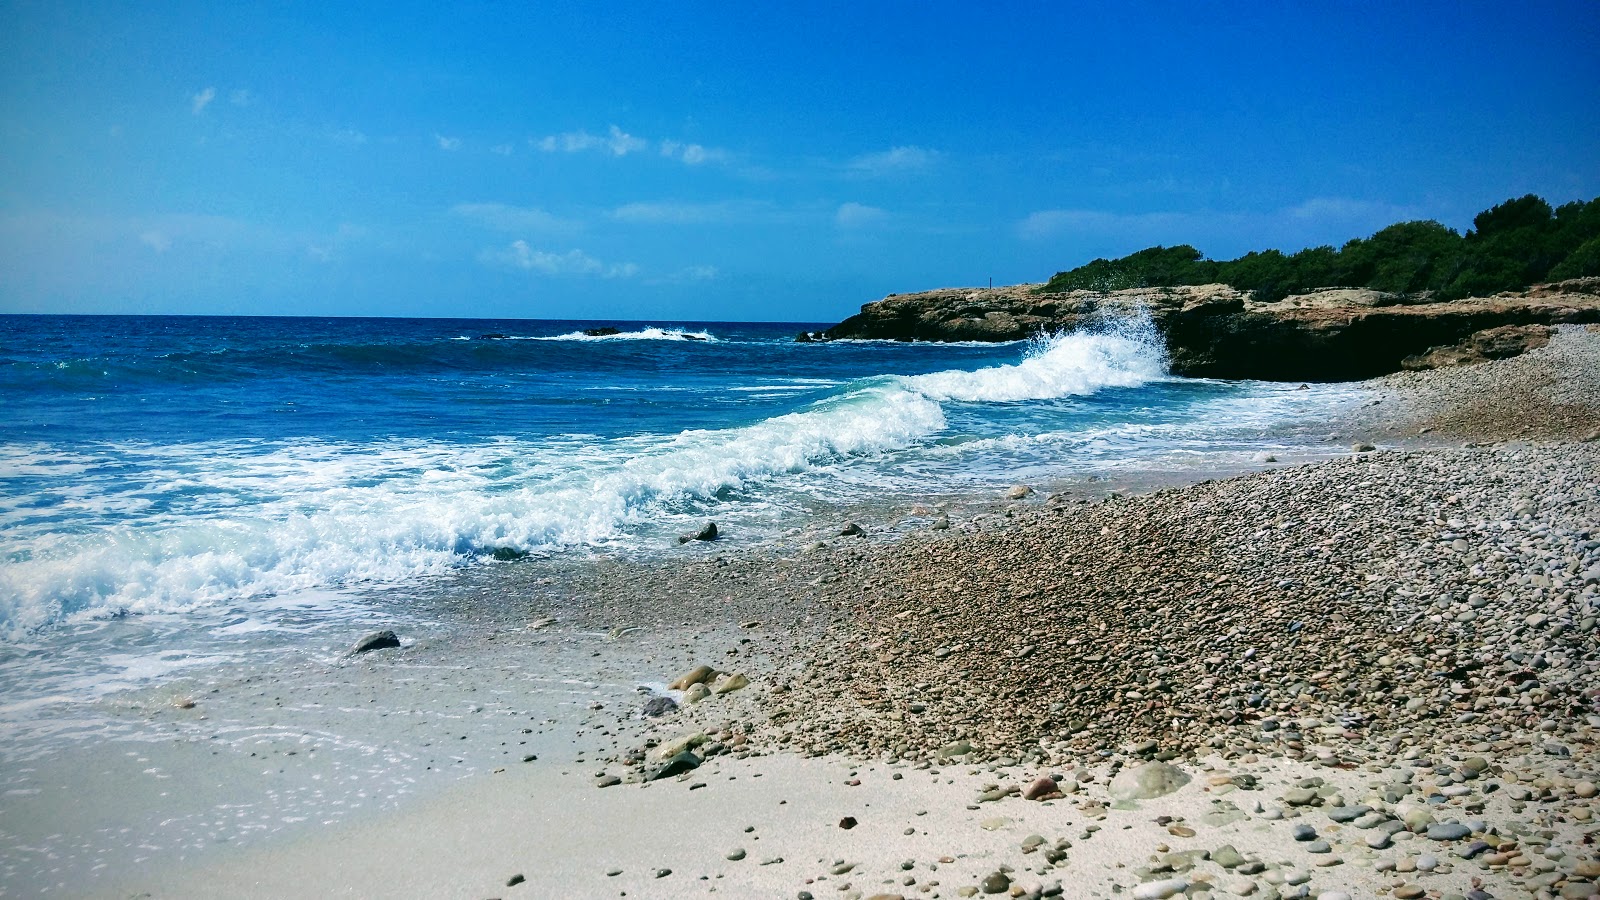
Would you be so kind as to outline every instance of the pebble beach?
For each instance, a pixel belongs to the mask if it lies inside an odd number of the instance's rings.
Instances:
[[[255,842],[50,885],[59,896],[250,896],[946,898],[950,897],[1585,898],[1600,894],[1596,830],[1600,565],[1600,334],[1569,325],[1547,347],[1510,360],[1368,381],[1372,401],[1330,426],[1351,450],[1330,460],[1261,460],[1256,472],[1185,484],[1019,485],[1000,497],[924,505],[761,549],[689,548],[681,561],[612,561],[561,574],[528,565],[523,580],[498,578],[435,618],[459,624],[276,680],[146,699],[149,727],[208,716],[273,715],[308,733],[365,709],[466,708],[456,778],[407,802]],[[571,677],[594,690],[530,717],[523,695],[544,654],[557,654]],[[397,746],[411,740],[379,715],[370,727]],[[227,763],[190,748],[187,763],[210,773]],[[277,757],[292,779],[306,755]]]

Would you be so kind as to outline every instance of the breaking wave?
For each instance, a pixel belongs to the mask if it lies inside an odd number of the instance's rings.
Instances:
[[[427,440],[356,443],[301,441],[110,445],[98,453],[61,450],[45,445],[0,445],[0,631],[16,636],[58,620],[135,612],[174,611],[292,591],[401,581],[468,563],[498,548],[533,553],[574,546],[632,546],[662,539],[662,530],[729,503],[761,504],[764,485],[795,475],[918,447],[945,429],[948,405],[1015,403],[1092,394],[1108,387],[1134,387],[1165,376],[1165,360],[1156,331],[1146,322],[1038,338],[1015,364],[911,376],[883,375],[849,382],[803,408],[740,427],[607,439],[583,436],[461,444]]]
[[[599,333],[578,331],[552,336],[528,337],[510,339],[549,341],[602,341],[657,340],[715,342],[719,339],[707,331],[690,331],[682,329],[666,328],[652,326],[636,331],[619,331],[615,333]]]

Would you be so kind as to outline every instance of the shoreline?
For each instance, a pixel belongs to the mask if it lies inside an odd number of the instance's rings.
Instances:
[[[281,896],[295,893],[334,896],[389,896],[398,884],[424,886],[426,896],[635,896],[699,896],[706,893],[837,896],[962,896],[995,873],[1007,876],[1006,894],[1040,896],[1061,882],[1090,896],[1110,896],[1118,884],[1125,894],[1143,881],[1185,880],[1187,896],[1196,896],[1202,874],[1220,896],[1250,880],[1254,896],[1295,896],[1300,888],[1411,897],[1408,885],[1469,897],[1476,877],[1493,897],[1536,896],[1562,879],[1516,894],[1538,877],[1541,859],[1573,885],[1600,874],[1582,840],[1594,836],[1593,811],[1580,785],[1595,781],[1593,700],[1576,674],[1593,670],[1595,628],[1574,611],[1522,609],[1534,597],[1546,605],[1562,590],[1585,605],[1597,599],[1583,567],[1561,582],[1488,600],[1509,623],[1511,639],[1531,641],[1564,624],[1539,668],[1530,653],[1511,675],[1531,670],[1535,677],[1510,684],[1513,704],[1538,691],[1537,710],[1549,699],[1552,714],[1524,722],[1507,720],[1500,734],[1475,734],[1476,719],[1408,725],[1410,733],[1394,747],[1386,739],[1399,731],[1379,705],[1357,730],[1307,714],[1322,701],[1267,691],[1258,709],[1287,701],[1270,733],[1259,731],[1267,715],[1240,714],[1251,728],[1251,748],[1166,738],[1171,729],[1144,728],[1151,700],[1217,679],[1202,692],[1222,696],[1225,681],[1211,671],[1183,684],[1181,668],[1155,677],[1170,684],[1144,696],[1149,681],[1111,681],[1112,654],[1074,676],[1075,689],[1027,693],[1027,685],[1002,680],[1008,671],[1057,671],[1060,665],[1030,668],[1060,652],[1041,650],[1050,634],[1066,633],[1062,612],[1085,607],[1106,585],[1083,583],[1075,573],[1033,596],[1021,596],[1041,583],[1018,589],[1059,543],[1085,553],[1105,579],[1149,578],[1164,556],[1174,565],[1161,583],[1193,578],[1182,555],[1193,545],[1173,540],[1168,550],[1133,559],[1105,542],[1135,524],[1177,528],[1251,497],[1263,485],[1276,486],[1274,516],[1303,522],[1269,532],[1291,532],[1320,515],[1334,531],[1351,529],[1362,514],[1398,516],[1391,494],[1412,489],[1422,469],[1444,474],[1467,466],[1490,472],[1481,479],[1463,481],[1457,493],[1481,498],[1474,515],[1519,541],[1483,553],[1518,549],[1545,517],[1585,515],[1597,508],[1593,475],[1600,473],[1600,445],[1573,443],[1600,421],[1591,402],[1586,418],[1573,414],[1569,397],[1557,396],[1548,415],[1527,400],[1547,387],[1552,372],[1566,371],[1573,397],[1600,397],[1587,391],[1600,367],[1570,368],[1595,359],[1600,336],[1565,329],[1550,348],[1474,369],[1391,377],[1368,383],[1380,401],[1329,427],[1358,441],[1365,435],[1402,445],[1395,451],[1356,454],[1307,465],[1263,466],[1265,473],[1158,487],[1132,497],[1107,497],[1121,482],[1096,482],[1093,490],[1015,500],[976,498],[953,516],[949,531],[933,531],[928,513],[909,537],[881,540],[889,528],[868,526],[873,537],[824,539],[824,548],[709,549],[690,558],[653,563],[613,560],[579,567],[586,575],[556,584],[540,584],[543,573],[481,579],[482,594],[465,591],[436,611],[440,629],[400,650],[358,658],[324,674],[308,669],[284,688],[302,692],[297,728],[324,716],[334,725],[372,697],[389,710],[437,713],[423,729],[450,736],[453,718],[478,722],[464,732],[475,749],[470,775],[444,778],[402,803],[354,815],[329,826],[292,829],[246,846],[199,853],[192,859],[155,860],[68,890],[75,895],[124,896],[142,890],[156,896],[201,896],[221,885],[243,896]],[[1083,716],[1050,706],[1068,702],[1097,681],[1125,696],[1131,689],[1143,711],[1117,729],[1082,732],[1096,737],[1044,748],[1031,760],[1017,750],[1027,741],[985,743],[953,732],[987,727],[981,710],[1019,709],[1041,723]],[[1284,634],[1299,621],[1300,642],[1273,658],[1271,672],[1336,697],[1345,684],[1374,674],[1366,662],[1339,670],[1316,666],[1309,647],[1319,629],[1365,640],[1375,623],[1357,618],[1358,607],[1329,606],[1323,619],[1269,617],[1253,595],[1227,607],[1236,617],[1280,624]],[[662,719],[639,719],[637,684],[671,677],[699,663],[749,675],[751,687],[693,705]],[[1370,828],[1327,819],[1325,810],[1370,805],[1369,815],[1405,817],[1404,803],[1434,808],[1440,821],[1457,820],[1499,830],[1470,829],[1468,838],[1436,840],[1404,828],[1381,850],[1363,842],[1398,819],[1385,817]],[[1350,566],[1349,577],[1386,576],[1377,582],[1354,581],[1358,599],[1368,584],[1378,584],[1386,604],[1403,598],[1422,617],[1406,626],[1427,638],[1430,655],[1464,624],[1452,618],[1474,610],[1470,602],[1431,612],[1404,572],[1357,571]],[[626,764],[652,740],[662,743],[698,729],[726,751],[706,758],[699,769],[646,786],[628,781],[646,767]],[[1185,788],[1159,798],[1122,802],[1104,793],[1116,770],[1133,769],[1162,756],[1177,764],[1193,779]],[[968,579],[953,641],[915,643],[916,653],[894,651],[894,641],[907,629],[930,635],[942,600],[931,587],[964,574]],[[1474,545],[1494,533],[1453,525],[1446,515],[1443,531],[1425,537],[1394,529],[1394,548]],[[603,666],[611,677],[587,680],[552,703],[528,693],[533,671],[542,665],[558,678]],[[1510,437],[1490,410],[1494,395],[1511,398],[1502,418],[1557,443],[1449,449],[1454,443]],[[1285,560],[1297,543],[1265,544],[1256,557],[1247,557],[1245,545],[1213,542],[1214,559],[1246,566],[1236,577],[1252,576],[1265,560]],[[1427,666],[1394,669],[1450,699],[1453,688],[1478,689],[1469,679],[1435,678]],[[1252,876],[1214,865],[1222,842],[1261,859],[1261,871]],[[1035,804],[1008,791],[1029,787],[1042,775],[1059,775],[1064,798]],[[1290,791],[1323,790],[1296,785],[1321,777],[1334,789],[1321,805],[1288,803]],[[1497,494],[1516,489],[1531,494],[1527,515],[1504,518],[1515,506],[1489,511]],[[900,735],[908,746],[890,763],[870,741],[874,722],[878,731]],[[1277,586],[1275,577],[1266,583],[1280,606],[1305,602],[1306,583]],[[874,689],[899,682],[920,695],[924,683],[950,692],[937,702]],[[1239,725],[1195,718],[1195,733],[1240,736]],[[225,689],[219,697],[201,696],[197,715],[246,699]],[[1339,508],[1364,481],[1372,503],[1357,514]],[[435,674],[445,664],[474,666],[471,677],[439,680]],[[1169,663],[1136,660],[1149,671],[1195,657],[1198,652],[1168,650]],[[1243,632],[1222,650],[1208,647],[1207,655],[1241,655],[1249,642]],[[1112,595],[1119,612],[1141,608],[1138,590]],[[540,740],[539,760],[523,764],[517,741]],[[377,724],[372,731],[374,745],[408,734]],[[1298,842],[1289,834],[1294,824],[1311,825],[1320,837]],[[1405,872],[1402,866],[1433,855],[1431,873]],[[1214,800],[1236,805],[1219,826],[1205,818],[1221,809]],[[624,782],[601,790],[593,786],[602,771]],[[1047,633],[1017,642],[1022,622]],[[407,686],[389,684],[397,665],[409,671]],[[221,771],[197,752],[193,761],[197,771]],[[1466,763],[1481,755],[1488,766],[1466,777]],[[1587,560],[1589,538],[1565,545]],[[741,830],[748,824],[769,843],[761,848]],[[1390,785],[1410,783],[1413,789],[1389,801]],[[1476,841],[1492,845],[1465,859],[1458,856]],[[837,828],[844,814],[859,819],[860,829]],[[1461,695],[1487,698],[1489,714],[1499,707],[1494,693]],[[558,621],[530,631],[527,624],[552,615]],[[1518,867],[1516,852],[1544,848]],[[1455,732],[1435,748],[1426,734]],[[942,753],[966,738],[975,750]],[[1546,616],[1529,638],[1526,618]],[[743,860],[722,859],[737,846],[747,852]],[[299,735],[285,735],[282,752],[299,744]],[[1330,842],[1329,853],[1310,852],[1319,839]],[[945,653],[955,642],[985,645]],[[850,737],[849,727],[866,727],[864,740]],[[1192,511],[1161,519],[1160,509]],[[1560,743],[1566,755],[1546,751],[1550,742]],[[861,705],[883,700],[887,694],[891,708]],[[1509,853],[1496,867],[1482,860]],[[352,685],[337,682],[348,673],[357,673]],[[519,737],[522,727],[538,729],[532,737]],[[517,873],[527,880],[517,885],[505,884]],[[1299,490],[1320,483],[1320,495]],[[479,705],[477,712],[459,710],[460,704]],[[1011,820],[986,828],[996,817]],[[760,865],[779,855],[785,862]],[[1044,842],[1027,846],[1036,833]]]

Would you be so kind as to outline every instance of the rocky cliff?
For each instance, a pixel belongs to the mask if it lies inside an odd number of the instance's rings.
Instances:
[[[1111,292],[1041,293],[1037,284],[987,289],[947,289],[891,296],[863,306],[860,313],[823,332],[801,335],[799,340],[874,339],[938,341],[1006,341],[1059,330],[1080,328],[1147,311],[1167,343],[1173,371],[1185,376],[1317,381],[1362,379],[1407,368],[1425,368],[1513,355],[1547,340],[1549,324],[1600,322],[1600,277],[1537,286],[1526,292],[1444,302],[1422,302],[1369,290],[1328,289],[1264,304],[1227,285],[1184,286]]]

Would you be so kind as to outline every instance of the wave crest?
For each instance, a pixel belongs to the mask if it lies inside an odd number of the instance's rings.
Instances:
[[[14,507],[1,509],[8,526],[0,535],[0,629],[15,636],[62,618],[183,609],[288,591],[399,581],[462,564],[495,547],[529,551],[630,541],[636,529],[697,516],[731,496],[788,475],[917,446],[945,428],[947,403],[1006,403],[1086,395],[1107,387],[1133,387],[1164,376],[1160,338],[1146,322],[1040,337],[1017,364],[913,376],[888,375],[859,380],[800,410],[740,427],[602,441],[576,438],[466,446],[423,442],[372,445],[298,444],[225,444],[115,448],[118,481],[93,481],[106,453],[75,455],[42,447],[29,450],[43,455],[0,466],[15,487],[38,492],[80,462],[79,488],[96,494],[100,511],[67,524]],[[161,510],[142,510],[130,501],[163,495]],[[168,503],[163,493],[189,491]]]
[[[717,338],[708,331],[689,331],[685,329],[650,326],[637,331],[620,331],[616,333],[596,333],[581,331],[552,336],[528,337],[510,339],[549,341],[599,341],[630,340],[659,340],[705,342],[717,342]]]

